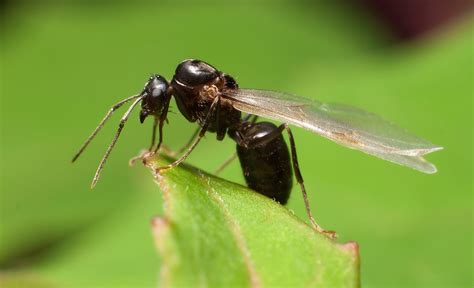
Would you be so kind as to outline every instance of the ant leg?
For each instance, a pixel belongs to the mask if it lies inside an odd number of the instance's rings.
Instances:
[[[237,153],[233,153],[230,157],[225,160],[214,172],[215,175],[217,175],[225,169],[230,163],[237,158]]]
[[[129,97],[119,102],[112,106],[105,116],[101,121],[94,131],[92,133],[87,139],[73,158],[71,162],[75,162],[82,153],[103,127],[107,121],[117,109],[121,107],[124,104],[136,98],[140,97],[140,95],[135,95],[130,97]]]
[[[258,115],[248,114],[243,118],[243,121],[250,121],[252,123],[256,123],[256,122],[259,117]]]
[[[236,159],[238,154],[234,153],[229,157],[221,164],[219,166],[214,172],[215,175],[217,175],[221,173],[228,165],[232,163],[232,161]],[[255,123],[257,120],[259,116],[251,114],[247,114],[243,119],[243,121],[250,121],[251,123]]]
[[[156,154],[160,148],[163,141],[163,130],[164,122],[167,121],[167,115],[169,108],[169,104],[171,96],[171,95],[165,99],[164,112],[160,117],[159,122],[159,140],[154,152]]]
[[[156,138],[156,131],[158,126],[159,120],[157,117],[154,117],[154,121],[152,129],[152,139],[150,147],[150,148],[147,150],[152,151],[153,148],[155,144]]]
[[[180,157],[179,159],[168,165],[161,167],[159,167],[155,170],[158,172],[176,167],[186,159],[198,144],[205,134],[207,130],[211,117],[218,104],[219,106],[220,104],[220,96],[217,96],[212,103],[208,111],[208,112],[197,137],[194,141],[194,142],[188,149],[185,154]]]
[[[159,123],[159,140],[157,145],[154,151],[155,155],[157,153],[161,146],[163,139],[163,130],[164,120],[160,120]]]
[[[97,169],[92,182],[91,187],[92,188],[94,188],[97,183],[98,179],[99,181],[100,174],[108,158],[118,139],[124,126],[130,115],[135,106],[143,99],[140,97],[132,103],[132,104],[123,116],[119,124],[119,127],[112,141],[102,159]]]
[[[198,132],[202,129],[199,127],[194,131],[192,136],[185,145],[180,148],[177,152],[176,154],[180,154],[182,153],[190,147],[194,140],[197,136],[200,133]]]
[[[274,139],[282,134],[283,130],[287,131],[289,137],[293,169],[298,183],[301,189],[305,205],[307,215],[312,225],[315,230],[324,234],[331,238],[335,238],[336,233],[332,231],[327,231],[320,227],[315,220],[312,214],[306,190],[304,185],[304,181],[299,167],[296,150],[296,146],[294,138],[290,128],[288,124],[284,123],[270,133],[258,139],[240,138],[244,135],[234,138],[238,145],[248,148],[251,148],[260,145],[265,145],[270,142]]]
[[[335,238],[337,234],[333,231],[324,230],[321,226],[318,225],[313,216],[311,210],[310,205],[307,194],[304,184],[303,178],[299,167],[296,150],[296,147],[293,135],[290,128],[287,123],[285,123],[279,126],[279,130],[282,131],[284,128],[287,132],[289,137],[290,143],[292,160],[293,168],[297,181],[300,186],[305,204],[306,212],[309,218],[312,225],[315,230],[324,234],[331,238]]]

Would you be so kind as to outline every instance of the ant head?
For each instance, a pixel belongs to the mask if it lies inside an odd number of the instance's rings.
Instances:
[[[206,84],[219,77],[221,73],[211,65],[201,60],[190,59],[182,62],[178,65],[175,72],[174,79],[183,84],[191,87]]]
[[[143,123],[145,119],[148,115],[161,116],[164,112],[165,107],[168,100],[168,91],[169,85],[165,78],[157,74],[152,75],[146,83],[144,88],[141,94],[143,100],[141,104],[142,109],[140,113],[140,122]]]

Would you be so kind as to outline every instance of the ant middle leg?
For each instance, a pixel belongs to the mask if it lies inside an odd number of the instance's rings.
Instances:
[[[193,134],[185,145],[182,146],[176,153],[176,154],[180,154],[187,150],[192,144],[199,133],[201,129],[199,126],[193,133]],[[217,115],[219,115],[219,104],[216,108],[217,111]],[[219,117],[217,117],[216,121],[219,121]],[[219,126],[219,124],[216,125]],[[249,116],[251,115],[250,113]]]
[[[192,135],[185,145],[184,145],[174,154],[181,154],[185,151],[191,146],[194,141],[194,140],[198,135],[201,129],[201,127],[198,127],[193,133]]]
[[[214,172],[213,174],[217,175],[219,174],[230,164],[237,158],[237,154],[235,151],[234,153],[218,166],[218,167]]]
[[[165,166],[159,167],[155,170],[158,172],[176,167],[177,166],[181,163],[188,157],[204,136],[210,123],[211,116],[213,115],[215,110],[218,105],[220,105],[220,96],[217,96],[213,101],[207,113],[206,117],[203,122],[198,134],[196,138],[192,144],[184,154],[177,160],[172,163]]]
[[[256,123],[257,119],[258,121],[259,116],[257,115],[251,114],[247,114],[243,119],[243,121],[251,122],[252,123]]]

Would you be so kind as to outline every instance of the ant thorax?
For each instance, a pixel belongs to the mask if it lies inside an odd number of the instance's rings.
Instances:
[[[198,102],[203,101],[208,102],[209,100],[212,104],[212,101],[218,96],[220,92],[220,90],[215,83],[210,85],[202,85],[204,86],[200,89],[199,90],[199,97]]]

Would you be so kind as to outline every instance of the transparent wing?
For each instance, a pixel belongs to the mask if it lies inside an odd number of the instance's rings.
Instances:
[[[421,157],[424,155],[442,149],[442,148],[414,135],[374,114],[347,105],[323,103],[285,93],[273,91],[248,89],[239,89],[224,92],[222,96],[231,99],[235,108],[244,112],[289,123],[312,131],[349,148],[357,149],[385,160],[413,168],[426,173],[436,173],[436,167]]]

